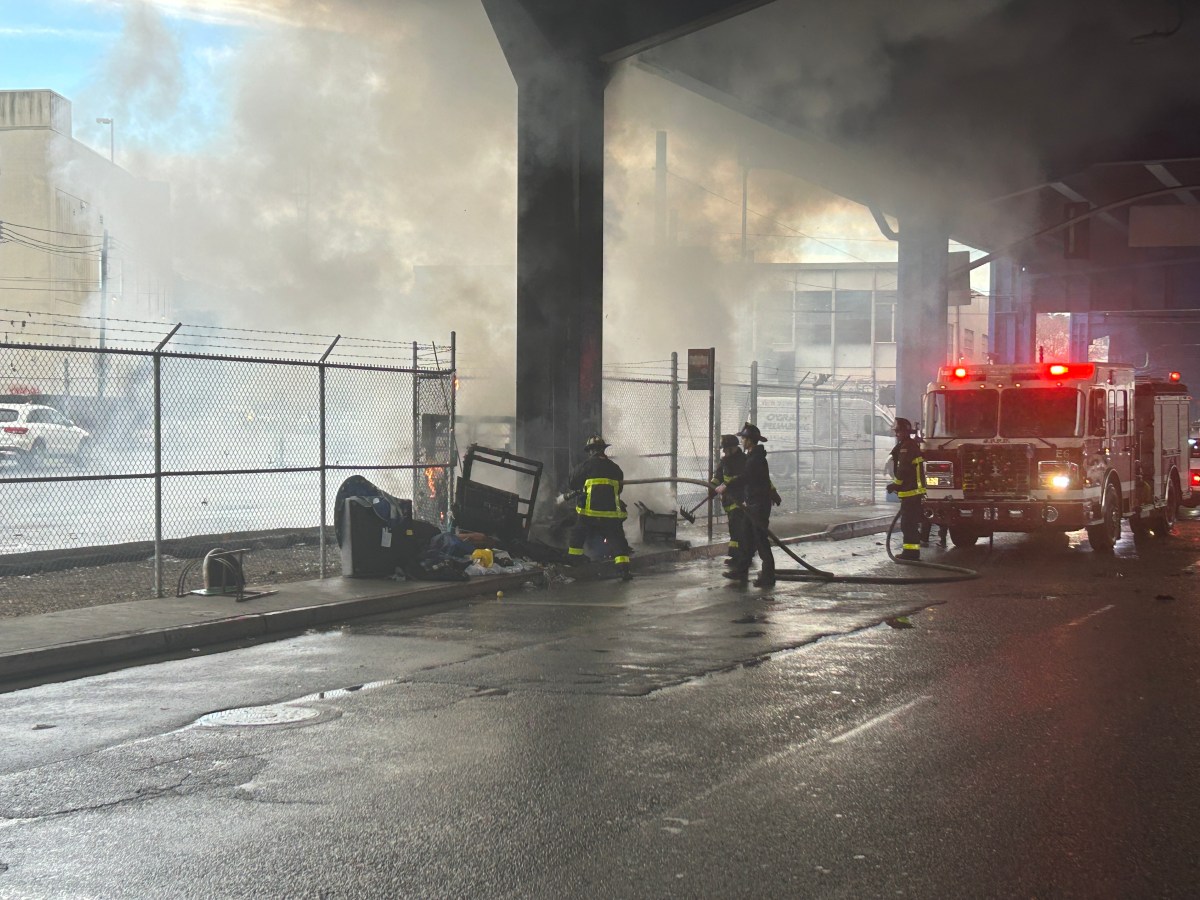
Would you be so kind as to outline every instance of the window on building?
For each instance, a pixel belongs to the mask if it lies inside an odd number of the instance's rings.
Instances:
[[[961,347],[962,355],[970,358],[974,356],[975,352],[975,332],[971,329],[962,329]]]
[[[832,303],[833,295],[831,291],[798,291],[795,296],[795,339],[797,344],[826,345],[831,344],[832,334]]]
[[[836,340],[839,345],[854,344],[871,344],[871,313],[872,291],[838,291],[836,298]]]
[[[758,331],[761,344],[766,346],[777,345],[792,346],[792,291],[768,291],[760,295],[758,310]]]
[[[880,343],[895,342],[894,321],[897,295],[895,291],[880,291],[875,293],[875,342]]]

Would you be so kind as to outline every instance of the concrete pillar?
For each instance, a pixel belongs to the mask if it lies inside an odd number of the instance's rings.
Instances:
[[[518,90],[518,178],[516,451],[545,463],[543,481],[545,497],[563,487],[572,462],[581,458],[587,434],[601,430],[603,309],[603,211],[604,91],[608,75],[607,66],[549,44],[518,3],[490,0],[484,4],[515,78]]]
[[[989,312],[989,325],[992,349],[997,364],[1025,363],[1035,361],[1036,317],[1033,310],[1031,287],[1027,279],[1022,276],[1020,266],[1011,258],[1001,258],[991,264],[991,300]]]
[[[947,287],[948,231],[944,222],[935,216],[918,214],[900,216],[898,259],[898,293],[896,315],[897,368],[897,415],[917,423],[923,420],[922,399],[928,383],[936,377],[937,368],[948,360],[948,306]]]
[[[1091,331],[1090,312],[1072,312],[1070,321],[1069,344],[1069,358],[1073,361],[1087,361],[1091,338]]]

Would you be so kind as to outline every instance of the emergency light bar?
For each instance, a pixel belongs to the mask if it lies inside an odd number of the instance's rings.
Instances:
[[[1091,363],[1052,363],[1029,369],[1021,369],[1012,373],[1012,377],[1024,379],[1036,379],[1040,378],[1053,379],[1071,378],[1076,379],[1092,379],[1095,374],[1095,365]],[[964,380],[972,378],[976,380],[986,380],[988,373],[995,367],[980,367],[972,368],[960,365],[949,370],[949,374],[953,379]],[[1178,381],[1178,373],[1172,373],[1171,380]]]
[[[1181,373],[1177,371],[1171,371],[1168,376],[1169,382],[1179,382],[1181,379]]]

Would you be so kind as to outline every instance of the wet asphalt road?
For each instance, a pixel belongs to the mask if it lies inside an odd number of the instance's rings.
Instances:
[[[770,594],[723,584],[717,563],[694,563],[621,583],[575,584],[348,625],[342,629],[0,694],[0,897],[1192,897],[1200,893],[1200,522],[1190,521],[1168,544],[1121,542],[1116,559],[1097,557],[1081,541],[1001,537],[993,550],[950,551],[942,558],[981,569],[978,582],[916,587],[783,584]],[[813,563],[845,573],[891,572],[874,537],[804,548]],[[233,725],[242,716],[275,724]]]

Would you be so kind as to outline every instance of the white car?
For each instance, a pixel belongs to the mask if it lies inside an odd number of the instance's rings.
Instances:
[[[74,424],[66,415],[51,407],[33,404],[0,404],[0,458],[15,458],[34,467],[50,457],[81,459],[85,457],[90,439],[88,432]]]

